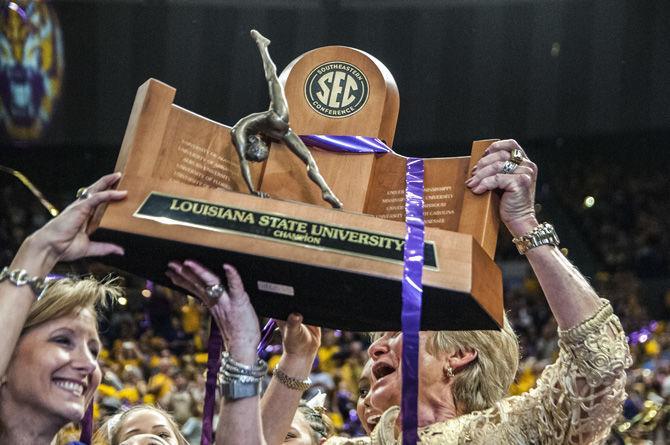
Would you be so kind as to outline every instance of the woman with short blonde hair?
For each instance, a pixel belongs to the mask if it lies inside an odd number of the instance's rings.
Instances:
[[[49,445],[58,431],[68,423],[81,421],[102,377],[97,357],[101,347],[97,329],[96,306],[121,293],[113,281],[100,283],[93,279],[63,279],[48,283],[45,278],[58,261],[71,261],[82,257],[124,253],[118,245],[90,241],[86,233],[86,226],[89,219],[100,204],[123,199],[127,192],[109,190],[120,178],[120,174],[111,174],[102,178],[84,191],[79,198],[59,215],[26,239],[19,249],[10,266],[0,270],[0,324],[3,328],[3,334],[0,338],[0,443],[39,445]]]
[[[419,333],[419,385],[417,410],[418,436],[422,444],[524,444],[533,443],[571,445],[587,443],[603,444],[619,414],[625,395],[626,369],[632,362],[621,325],[608,302],[597,295],[587,281],[558,249],[558,238],[553,227],[547,223],[539,224],[534,213],[534,197],[537,168],[516,141],[506,140],[492,143],[473,169],[465,184],[475,195],[498,189],[502,191],[499,210],[502,221],[512,235],[520,253],[526,256],[536,276],[559,327],[559,358],[544,370],[533,389],[521,395],[508,397],[508,391],[518,367],[519,350],[516,338],[507,320],[500,331],[423,331]],[[370,391],[369,403],[385,411],[369,438],[357,440],[361,443],[397,444],[400,438],[397,427],[400,421],[403,336],[401,332],[387,332],[373,342],[368,351],[373,362],[372,373],[376,380]],[[351,440],[328,441],[328,443],[351,444]]]
[[[442,353],[469,349],[478,351],[477,359],[454,376],[451,391],[458,404],[459,412],[464,414],[489,408],[508,394],[509,388],[513,382],[519,365],[519,346],[518,339],[505,315],[503,328],[498,331],[493,330],[451,331],[436,331],[426,342],[426,353],[433,355],[438,355]]]

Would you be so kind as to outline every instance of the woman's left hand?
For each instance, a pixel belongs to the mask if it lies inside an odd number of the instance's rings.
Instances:
[[[277,323],[281,332],[284,353],[289,356],[302,357],[306,358],[311,362],[316,354],[321,343],[321,331],[320,327],[302,324],[303,318],[301,314],[294,313],[290,314],[286,322],[278,321]]]
[[[227,289],[222,292],[220,297],[212,300],[208,295],[207,288],[221,284],[220,278],[210,270],[193,260],[187,260],[182,263],[175,261],[170,262],[166,274],[174,284],[183,288],[200,299],[207,306],[220,329],[227,349],[234,359],[248,364],[254,362],[256,358],[256,348],[260,339],[260,330],[257,316],[237,270],[232,266],[227,264],[223,266],[227,281]]]
[[[515,140],[502,140],[494,143],[489,146],[484,155],[476,164],[471,177],[464,183],[476,194],[481,194],[487,191],[498,189],[502,190],[500,206],[500,215],[503,222],[514,236],[518,236],[537,226],[534,207],[535,189],[538,170],[536,165],[528,159],[520,145]],[[518,150],[522,157],[520,162],[510,173],[503,173],[504,164],[510,161],[513,150]]]

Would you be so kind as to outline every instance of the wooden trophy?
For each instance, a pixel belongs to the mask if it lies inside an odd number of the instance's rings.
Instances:
[[[341,210],[325,199],[312,167],[309,178],[305,158],[291,135],[344,135],[377,138],[392,146],[399,107],[398,91],[391,73],[376,58],[353,48],[334,46],[315,49],[295,59],[279,76],[290,112],[290,130],[277,130],[286,116],[275,92],[266,41],[255,38],[263,59],[272,99],[268,113],[277,111],[282,120],[269,124],[243,119],[232,129],[173,104],[176,89],[151,78],[139,87],[116,167],[123,175],[118,187],[129,191],[126,200],[109,204],[94,216],[91,227],[95,239],[116,242],[125,247],[126,255],[114,262],[122,268],[165,285],[170,285],[164,274],[169,260],[195,259],[217,272],[225,261],[237,267],[258,313],[283,320],[292,312],[300,312],[308,324],[358,331],[400,330],[401,284],[403,269],[405,178],[406,158],[393,153],[352,154],[312,148],[308,149],[322,178],[342,204]],[[502,275],[493,261],[498,227],[496,194],[474,195],[463,185],[468,173],[492,141],[474,141],[470,157],[425,159],[424,208],[426,222],[422,330],[496,329],[503,324]],[[271,129],[259,139],[272,140],[267,161],[252,163],[244,155],[252,152],[245,141],[256,141],[253,132],[259,127]],[[245,164],[249,169],[248,182],[240,171]]]

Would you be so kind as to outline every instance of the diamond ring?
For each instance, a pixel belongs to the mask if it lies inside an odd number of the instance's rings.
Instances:
[[[508,160],[503,164],[501,172],[504,174],[511,174],[515,171],[519,164],[515,163],[510,160]]]
[[[224,286],[220,284],[215,284],[217,285],[212,285],[208,286],[205,288],[207,296],[210,300],[216,301],[217,300],[223,295],[225,291],[225,287]]]

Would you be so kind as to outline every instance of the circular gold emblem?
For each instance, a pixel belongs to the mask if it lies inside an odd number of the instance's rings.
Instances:
[[[367,78],[362,71],[350,63],[339,61],[332,61],[319,65],[308,76],[305,85],[305,97],[311,108],[321,115],[332,118],[343,118],[351,116],[363,108],[367,101],[369,94],[369,86]]]

